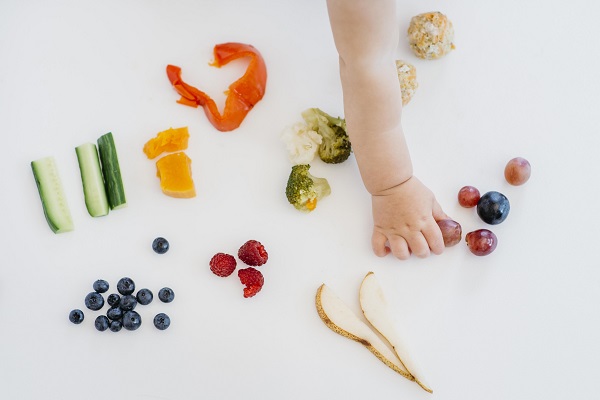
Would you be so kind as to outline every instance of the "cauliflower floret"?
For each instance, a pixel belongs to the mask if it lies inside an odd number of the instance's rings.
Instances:
[[[322,141],[322,137],[315,131],[310,129],[306,123],[298,122],[286,128],[283,132],[281,138],[285,143],[289,158],[293,165],[309,164],[314,158]]]

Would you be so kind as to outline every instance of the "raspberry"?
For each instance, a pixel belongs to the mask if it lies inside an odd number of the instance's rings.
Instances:
[[[237,263],[235,259],[232,255],[221,253],[216,253],[212,258],[209,263],[211,271],[216,275],[222,277],[226,277],[232,274],[236,267]]]
[[[242,284],[246,286],[244,289],[244,297],[247,298],[251,297],[255,295],[261,290],[264,283],[264,279],[262,273],[254,268],[250,267],[244,269],[238,270],[238,276]]]
[[[268,259],[268,254],[265,249],[263,245],[259,242],[255,240],[250,240],[243,244],[238,251],[238,256],[242,261],[248,265],[253,266],[258,266],[262,265],[266,263]]]

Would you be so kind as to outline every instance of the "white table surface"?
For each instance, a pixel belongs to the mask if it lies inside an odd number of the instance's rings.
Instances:
[[[363,399],[590,399],[597,395],[600,328],[600,264],[598,260],[599,138],[599,3],[588,1],[410,1],[400,5],[398,57],[416,65],[420,88],[404,110],[404,125],[417,175],[434,191],[444,210],[462,224],[464,233],[484,226],[473,210],[461,209],[455,195],[464,184],[505,193],[513,206],[506,222],[493,228],[500,241],[494,254],[482,258],[471,255],[463,242],[439,256],[401,261],[372,255],[370,201],[361,183],[354,157],[337,167],[314,161],[312,172],[329,180],[333,193],[310,215],[299,213],[286,202],[284,191],[290,165],[279,137],[284,127],[299,120],[303,109],[316,106],[334,115],[344,114],[335,52],[324,1],[38,1],[4,0],[0,3],[0,116],[3,144],[0,208],[4,210],[0,270],[0,385],[3,399]],[[363,347],[331,332],[319,319],[313,302],[317,287],[324,282],[358,312],[357,288],[367,271],[375,271],[401,324],[407,327],[412,357],[419,359],[435,394],[430,395],[384,366]],[[245,69],[244,61],[219,69],[208,67],[214,44],[233,40],[255,45],[265,57],[269,75],[266,95],[235,132],[217,133],[202,111],[179,105],[164,72],[166,64],[180,65],[186,80],[222,101],[221,91]],[[136,332],[97,332],[92,325],[96,313],[87,311],[83,325],[75,326],[66,319],[70,309],[81,308],[93,281],[102,277],[114,285],[124,275],[155,291],[166,285],[176,290],[175,302],[165,305],[157,301],[140,310],[145,322]],[[110,131],[115,136],[129,206],[95,220],[85,210],[74,147]],[[198,196],[187,201],[162,195],[153,163],[142,152],[142,145],[159,131],[172,127],[189,126],[189,149]],[[208,270],[208,260],[217,252],[234,253],[248,238],[262,241],[269,253],[263,291],[245,300],[237,277],[219,279]],[[51,155],[56,158],[75,223],[75,231],[57,236],[46,226],[29,161]],[[424,62],[411,54],[404,36],[411,16],[434,9],[446,13],[454,23],[456,51],[441,60]],[[534,169],[529,183],[512,188],[503,179],[504,164],[515,155],[529,159]],[[152,327],[151,317],[160,310],[171,315],[173,325],[165,332]],[[149,246],[156,236],[167,237],[171,250],[160,257]]]

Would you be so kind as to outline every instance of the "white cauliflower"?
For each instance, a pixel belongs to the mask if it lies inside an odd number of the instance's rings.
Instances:
[[[281,138],[285,144],[288,152],[288,156],[293,165],[307,164],[311,163],[322,142],[322,137],[315,131],[310,129],[306,123],[298,122],[286,128],[282,133]]]

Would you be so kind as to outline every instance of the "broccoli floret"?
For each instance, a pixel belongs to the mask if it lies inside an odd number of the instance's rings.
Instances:
[[[317,108],[311,108],[303,111],[302,116],[309,128],[317,132],[323,139],[318,151],[320,157],[324,162],[332,164],[340,163],[348,159],[352,150],[350,141],[346,131],[346,123],[344,118],[335,118]]]
[[[316,208],[317,202],[330,194],[331,190],[328,181],[324,178],[318,178],[309,173],[310,165],[306,164],[302,165],[297,165],[293,166],[286,187],[286,195],[289,202],[297,209],[306,212],[312,211]]]

